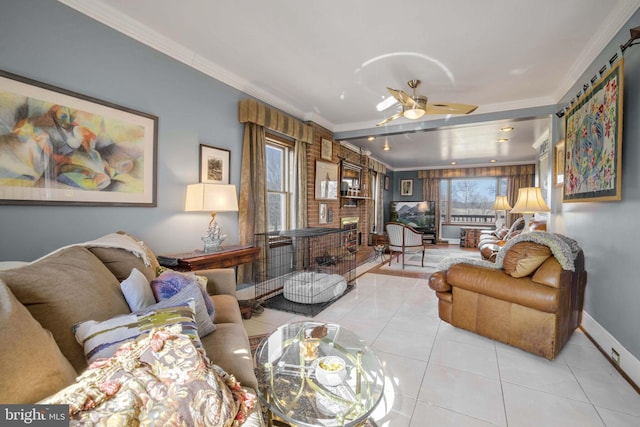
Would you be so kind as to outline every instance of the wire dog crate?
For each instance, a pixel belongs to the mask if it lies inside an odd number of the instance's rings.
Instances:
[[[254,274],[256,297],[266,307],[312,316],[351,289],[355,280],[356,271],[357,229],[319,228],[313,227],[302,229],[255,234],[255,244],[261,248],[260,258],[254,262]]]

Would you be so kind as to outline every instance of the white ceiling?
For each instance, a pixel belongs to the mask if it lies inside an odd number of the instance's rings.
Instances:
[[[335,132],[396,170],[444,167],[455,161],[461,166],[531,162],[537,153],[532,144],[549,137],[551,106],[557,103],[640,5],[640,0],[447,0],[405,0],[394,2],[375,0],[335,0],[313,1],[287,0],[215,0],[58,0],[127,35],[298,118],[313,121]],[[399,119],[379,128],[374,124],[396,112],[396,106],[379,113],[375,107],[388,94],[386,86],[410,92],[406,82],[411,79],[423,80],[418,92],[429,97],[429,101],[477,104],[479,109],[467,117],[426,116],[418,121]],[[506,143],[498,143],[499,128],[509,125],[515,128]],[[523,117],[513,111],[536,106]],[[372,142],[358,136],[379,135]],[[381,150],[386,141],[392,149]]]

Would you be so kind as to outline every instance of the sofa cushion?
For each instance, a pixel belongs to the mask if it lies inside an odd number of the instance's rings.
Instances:
[[[128,278],[121,282],[120,286],[129,307],[132,312],[138,311],[156,303],[155,298],[151,289],[150,284],[145,275],[136,268],[134,268]]]
[[[206,290],[206,283],[202,286],[197,276],[193,273],[183,273],[170,270],[166,270],[150,282],[151,288],[155,298],[158,301],[171,297],[186,287],[191,284],[196,284],[199,288],[203,296],[206,307],[206,311],[213,321],[214,318],[215,308]]]
[[[252,355],[250,353],[250,346],[246,332],[242,323],[218,323],[216,332],[201,339],[207,355],[213,363],[217,364],[227,372],[234,375],[239,382],[243,385],[257,389],[258,385],[254,371]]]
[[[506,273],[516,278],[528,276],[535,271],[552,255],[551,251],[547,246],[531,242],[524,241],[516,244],[511,247],[505,255],[503,262],[503,268]]]
[[[145,312],[118,316],[101,322],[90,320],[75,325],[74,330],[77,341],[83,346],[87,361],[89,365],[98,359],[112,357],[121,345],[138,337],[154,328],[179,324],[182,326],[182,333],[188,335],[199,345],[195,320],[195,304],[192,299],[174,305],[155,307]]]
[[[34,403],[74,382],[76,376],[76,372],[67,359],[62,355],[51,333],[42,327],[16,298],[4,283],[0,280],[0,341],[5,349],[0,354],[0,401],[4,404]]]
[[[129,308],[120,289],[119,282],[97,257],[84,247],[73,246],[55,252],[37,261],[22,267],[0,272],[0,279],[4,280],[15,296],[29,311],[34,318],[46,329],[50,330],[63,355],[69,360],[76,371],[81,372],[87,367],[83,351],[76,341],[72,329],[73,325],[84,320],[94,319],[99,321],[108,319],[117,315],[129,313]]]
[[[102,261],[102,262],[113,274],[120,282],[128,278],[133,268],[135,268],[142,272],[149,281],[153,280],[156,276],[156,268],[151,264],[147,266],[142,258],[124,249],[116,248],[94,247],[87,247],[91,252]]]

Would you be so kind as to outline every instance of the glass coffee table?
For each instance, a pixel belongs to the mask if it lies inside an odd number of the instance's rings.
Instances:
[[[384,376],[381,364],[371,349],[356,334],[337,324],[307,321],[282,325],[260,343],[254,355],[259,384],[258,396],[269,411],[269,425],[316,426],[362,426],[383,396]]]

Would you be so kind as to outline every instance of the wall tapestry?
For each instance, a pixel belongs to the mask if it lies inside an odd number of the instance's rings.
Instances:
[[[621,181],[623,97],[623,59],[621,59],[580,98],[566,115],[565,154],[565,161],[563,195],[563,202],[609,201],[621,199]]]
[[[0,71],[0,204],[100,205],[117,206],[133,205],[140,206],[156,206],[156,177],[157,117],[139,112],[5,72]]]

